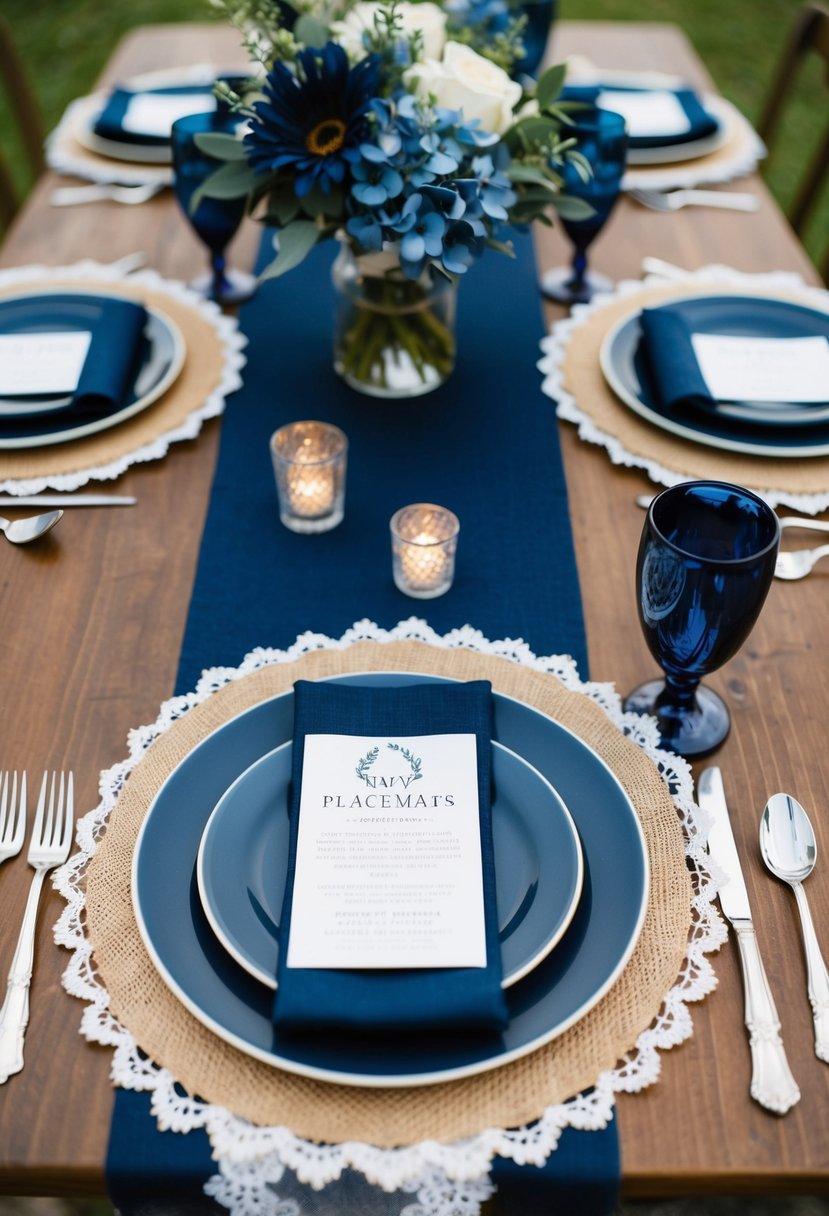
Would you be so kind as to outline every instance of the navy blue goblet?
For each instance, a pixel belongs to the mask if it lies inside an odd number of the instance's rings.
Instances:
[[[521,38],[524,48],[524,55],[516,62],[513,73],[516,79],[526,76],[534,77],[542,61],[545,53],[557,7],[556,0],[523,0],[516,11],[527,19]]]
[[[609,290],[613,285],[610,280],[587,269],[587,249],[608,220],[618,198],[625,169],[627,153],[627,137],[625,119],[618,113],[594,107],[573,114],[574,125],[565,129],[561,134],[576,141],[575,149],[588,161],[592,171],[586,181],[572,162],[566,162],[560,170],[563,180],[561,194],[587,201],[593,212],[586,218],[577,220],[560,217],[560,222],[575,248],[571,266],[551,270],[541,277],[541,290],[547,297],[566,304],[588,302],[596,292]]]
[[[221,163],[198,146],[196,136],[210,133],[235,134],[240,125],[240,118],[220,107],[214,112],[191,115],[177,120],[172,127],[171,138],[175,193],[184,215],[196,233],[208,248],[210,256],[210,273],[193,281],[190,285],[200,294],[221,304],[239,303],[251,297],[256,288],[256,276],[228,268],[225,256],[226,247],[238,229],[245,215],[245,197],[227,198],[203,197],[194,209],[191,204],[196,191],[216,170]]]
[[[631,693],[624,702],[625,709],[656,716],[663,744],[686,758],[698,758],[716,749],[728,734],[731,719],[723,699],[699,681],[731,659],[746,639],[758,618],[773,578],[780,534],[777,516],[761,498],[739,486],[713,481],[683,483],[662,492],[651,503],[639,546],[637,573],[639,619],[650,651],[664,671],[665,679],[648,682]]]

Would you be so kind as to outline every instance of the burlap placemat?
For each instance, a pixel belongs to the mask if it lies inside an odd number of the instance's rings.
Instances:
[[[131,773],[87,874],[87,930],[112,1011],[154,1061],[165,1066],[190,1092],[261,1125],[290,1127],[298,1136],[324,1142],[360,1141],[386,1148],[430,1139],[452,1141],[490,1127],[517,1127],[538,1117],[544,1109],[586,1088],[627,1053],[657,1013],[683,962],[691,923],[691,893],[679,820],[666,788],[651,760],[616,728],[602,709],[585,695],[567,691],[558,679],[502,658],[464,649],[449,650],[408,642],[360,642],[342,650],[317,650],[292,663],[277,663],[231,682],[179,719],[153,745]],[[465,679],[488,678],[496,690],[537,707],[577,733],[617,774],[642,819],[652,879],[645,925],[631,960],[616,984],[587,1016],[557,1039],[527,1057],[478,1076],[427,1088],[378,1090],[328,1084],[304,1078],[261,1064],[220,1040],[198,1022],[170,993],[150,962],[137,929],[131,905],[130,874],[133,851],[140,824],[159,786],[180,760],[211,731],[253,704],[291,688],[295,680],[366,670],[407,670]]]
[[[692,295],[745,294],[753,290],[748,282],[707,282],[696,284],[654,284],[613,298],[572,326],[563,359],[563,388],[573,396],[579,413],[585,415],[604,433],[619,441],[624,449],[638,458],[638,463],[653,462],[685,479],[710,478],[733,482],[761,491],[776,491],[796,495],[818,494],[829,490],[829,457],[778,458],[726,451],[703,445],[659,429],[639,416],[617,398],[602,374],[599,356],[604,337],[621,318],[671,299]],[[808,299],[795,293],[775,289],[775,294],[808,305]],[[769,293],[759,286],[754,289],[759,294]]]
[[[0,481],[55,477],[110,466],[181,427],[192,413],[200,407],[222,382],[226,353],[215,326],[208,318],[183,300],[143,282],[139,276],[122,280],[56,277],[12,283],[0,287],[0,298],[44,291],[77,289],[88,293],[138,298],[169,318],[180,330],[186,344],[186,356],[180,374],[167,391],[146,409],[112,428],[69,442],[24,449],[0,450]]]

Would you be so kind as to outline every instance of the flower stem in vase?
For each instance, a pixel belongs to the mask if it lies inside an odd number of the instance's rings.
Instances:
[[[433,390],[446,380],[454,367],[455,349],[454,323],[456,286],[451,280],[438,276],[433,279],[428,273],[415,280],[405,278],[399,271],[383,276],[360,274],[354,259],[347,258],[339,273],[335,270],[334,281],[339,293],[335,353],[335,368],[352,387],[366,394],[390,398],[416,396]]]

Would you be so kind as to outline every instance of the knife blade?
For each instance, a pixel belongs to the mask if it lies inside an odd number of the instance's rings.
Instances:
[[[712,766],[702,771],[698,779],[697,796],[699,804],[710,815],[711,823],[708,844],[709,854],[726,877],[717,893],[722,911],[733,927],[738,947],[744,986],[744,1021],[748,1030],[752,1062],[751,1097],[761,1105],[778,1114],[785,1114],[800,1098],[800,1090],[790,1070],[780,1034],[780,1023],[757,944],[748,895],[728,813],[720,767]]]
[[[116,496],[81,494],[40,494],[27,496],[0,496],[0,505],[9,506],[82,506],[86,507],[101,506],[130,506],[136,504],[137,498],[130,496]]]

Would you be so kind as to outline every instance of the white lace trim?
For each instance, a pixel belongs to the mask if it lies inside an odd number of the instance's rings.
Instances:
[[[51,474],[23,479],[0,480],[0,492],[18,495],[37,494],[48,488],[60,491],[72,491],[92,480],[114,480],[132,465],[164,458],[171,443],[196,438],[205,421],[222,413],[226,397],[242,385],[240,373],[247,359],[242,352],[248,340],[240,331],[235,317],[224,315],[215,303],[203,299],[182,282],[163,278],[157,272],[148,269],[133,271],[126,269],[132,261],[129,257],[110,264],[103,264],[86,260],[67,266],[26,265],[0,271],[0,288],[15,287],[24,288],[66,280],[83,280],[101,284],[123,281],[129,273],[130,281],[146,285],[150,290],[164,294],[198,312],[214,329],[223,353],[221,380],[206,399],[198,403],[182,423],[132,451],[105,464],[63,474]]]
[[[301,1209],[272,1191],[288,1168],[300,1183],[318,1191],[354,1170],[383,1191],[416,1194],[417,1203],[389,1209],[397,1216],[478,1216],[480,1205],[493,1189],[488,1177],[489,1165],[496,1154],[522,1164],[542,1164],[553,1150],[564,1127],[596,1130],[608,1124],[617,1092],[636,1092],[657,1081],[660,1070],[659,1052],[682,1042],[693,1033],[688,1003],[703,999],[717,984],[707,954],[720,948],[727,931],[712,901],[717,891],[704,853],[708,821],[693,801],[690,768],[685,761],[659,749],[655,719],[622,712],[620,698],[610,683],[582,682],[570,656],[536,656],[521,639],[489,640],[468,625],[440,636],[421,619],[411,618],[386,631],[364,619],[336,639],[309,631],[286,650],[256,649],[236,668],[219,667],[204,671],[194,691],[163,703],[156,721],[130,732],[128,758],[100,775],[100,804],[77,823],[77,852],[54,874],[54,885],[68,903],[55,928],[55,940],[73,953],[62,980],[67,991],[87,1002],[80,1031],[90,1041],[114,1048],[112,1079],[123,1088],[150,1092],[159,1128],[182,1132],[206,1128],[219,1169],[205,1189],[236,1216],[297,1216]],[[669,787],[686,833],[686,851],[694,877],[692,927],[686,960],[655,1021],[639,1036],[635,1048],[620,1065],[598,1077],[592,1091],[548,1108],[532,1126],[515,1129],[489,1128],[456,1143],[426,1142],[390,1150],[363,1143],[317,1144],[300,1138],[285,1127],[256,1127],[227,1110],[182,1093],[172,1074],[142,1057],[130,1032],[111,1014],[107,992],[97,975],[84,928],[83,875],[125,781],[152,742],[184,714],[226,684],[272,663],[291,663],[312,650],[342,650],[363,639],[380,642],[418,640],[440,648],[466,648],[511,659],[537,671],[554,673],[568,689],[590,697],[653,759]]]
[[[652,458],[629,451],[617,437],[599,427],[563,384],[566,350],[575,330],[594,314],[619,299],[641,292],[643,287],[663,284],[667,281],[685,284],[734,284],[735,288],[753,291],[764,288],[783,291],[795,291],[804,301],[823,311],[829,310],[829,295],[825,290],[805,284],[801,276],[792,272],[774,272],[759,274],[747,274],[722,265],[713,264],[688,272],[647,257],[643,264],[656,263],[663,268],[661,273],[649,273],[641,280],[624,280],[616,284],[612,293],[598,295],[588,304],[574,305],[569,316],[555,323],[540,344],[543,354],[537,365],[544,375],[542,390],[557,403],[556,413],[559,418],[577,424],[580,439],[605,448],[613,464],[643,469],[651,480],[663,486],[669,486],[688,479],[688,474],[668,468]],[[829,507],[829,490],[810,494],[791,491],[781,487],[761,487],[763,496],[773,508],[782,505],[807,514],[816,514]]]

